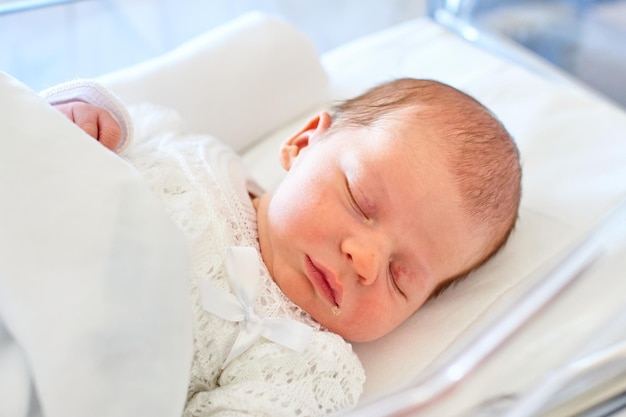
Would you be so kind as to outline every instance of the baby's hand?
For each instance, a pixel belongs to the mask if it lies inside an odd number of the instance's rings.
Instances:
[[[54,105],[54,107],[67,117],[79,127],[106,147],[111,150],[115,150],[121,139],[121,129],[118,123],[107,110],[84,102],[76,101],[67,103]]]

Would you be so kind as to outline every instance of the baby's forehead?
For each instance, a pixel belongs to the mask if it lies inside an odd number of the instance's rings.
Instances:
[[[451,176],[451,168],[448,154],[436,138],[431,137],[434,133],[428,130],[422,130],[397,123],[395,124],[381,125],[373,129],[362,129],[353,133],[358,135],[357,140],[362,139],[364,135],[370,135],[366,141],[367,145],[350,147],[348,151],[361,166],[361,171],[377,177],[386,177],[386,174],[392,174],[396,178],[400,177],[412,180],[418,187],[424,176],[447,177]]]

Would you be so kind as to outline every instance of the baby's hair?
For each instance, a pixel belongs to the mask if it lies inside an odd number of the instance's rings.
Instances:
[[[521,170],[518,151],[515,143],[500,121],[482,104],[464,92],[438,81],[403,78],[385,83],[371,89],[357,97],[338,104],[333,110],[331,130],[347,127],[371,127],[392,119],[397,116],[414,118],[415,126],[426,126],[435,132],[435,139],[447,157],[448,167],[457,185],[466,212],[477,228],[487,227],[490,232],[490,244],[481,258],[466,270],[446,279],[436,288],[431,297],[438,295],[447,287],[480,266],[498,252],[508,239],[517,220],[521,194]],[[432,135],[423,135],[419,137],[432,137]]]

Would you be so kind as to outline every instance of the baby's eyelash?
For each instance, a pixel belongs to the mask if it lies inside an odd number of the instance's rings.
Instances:
[[[404,297],[406,298],[406,296],[405,294],[399,286],[396,280],[392,271],[392,267],[391,263],[389,263],[388,268],[388,274],[390,281],[391,279],[392,284],[397,291]]]
[[[368,217],[364,211],[358,203],[355,198],[351,187],[349,182],[346,178],[346,186],[351,204],[353,205],[354,209],[360,213],[365,219],[368,219]]]

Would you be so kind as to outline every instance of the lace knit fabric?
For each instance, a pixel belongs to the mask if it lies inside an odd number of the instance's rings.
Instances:
[[[191,255],[191,294],[194,319],[194,353],[185,416],[315,416],[326,415],[355,405],[362,390],[364,371],[351,346],[339,336],[325,330],[306,313],[284,296],[261,261],[262,289],[255,306],[258,315],[269,317],[285,317],[303,322],[315,329],[310,344],[302,354],[266,340],[261,339],[222,370],[223,364],[237,335],[239,324],[226,321],[203,310],[197,284],[200,279],[210,279],[220,288],[228,289],[223,255],[229,246],[250,246],[258,249],[255,211],[248,196],[247,175],[236,154],[213,138],[180,134],[183,128],[174,112],[146,105],[130,109],[136,136],[121,155],[141,171],[174,220],[189,238]]]

